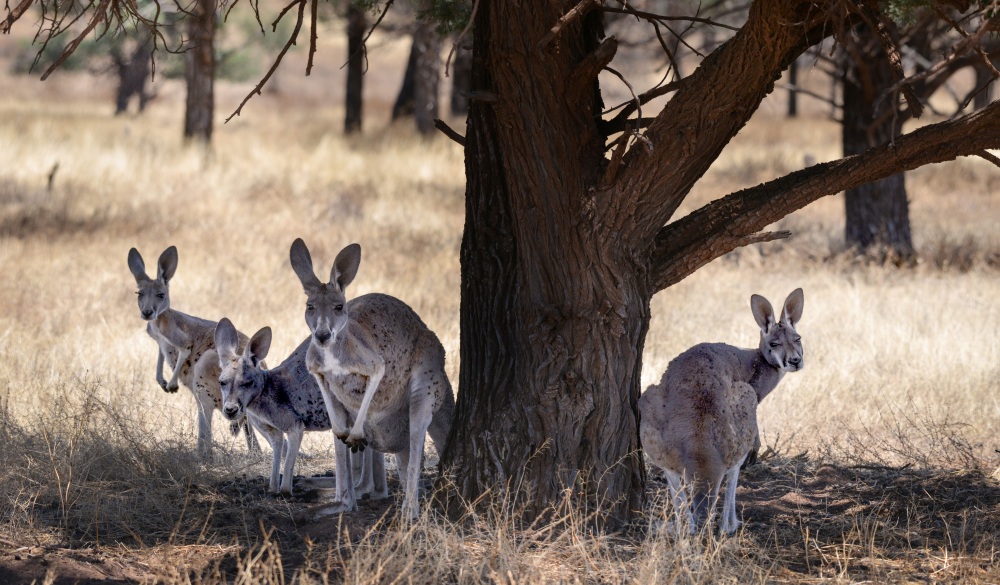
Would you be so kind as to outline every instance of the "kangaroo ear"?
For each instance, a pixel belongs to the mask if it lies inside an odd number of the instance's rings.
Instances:
[[[311,291],[319,287],[321,283],[314,273],[311,257],[307,247],[301,238],[297,238],[291,245],[290,254],[290,261],[292,267],[304,288],[307,294]]]
[[[218,323],[215,330],[215,340],[216,350],[220,358],[220,362],[232,359],[235,355],[238,343],[238,334],[233,324],[229,319],[224,317]]]
[[[157,278],[167,284],[172,278],[176,270],[178,261],[178,254],[175,246],[170,246],[160,255],[157,266],[158,266]]]
[[[775,323],[774,312],[772,306],[768,300],[762,296],[753,293],[750,300],[751,309],[756,322],[762,331],[766,334]]]
[[[353,281],[357,273],[361,259],[361,249],[360,245],[356,243],[352,243],[343,249],[337,256],[331,271],[330,280],[331,284],[335,282],[342,291]]]
[[[141,280],[150,280],[146,273],[143,259],[137,249],[133,247],[129,250],[128,257],[128,267],[138,283]]]
[[[248,342],[245,351],[245,356],[249,358],[256,367],[262,360],[266,358],[272,338],[272,333],[270,327],[264,327],[255,333]]]
[[[794,328],[801,318],[804,306],[804,294],[802,288],[797,288],[786,298],[781,318],[781,321]]]

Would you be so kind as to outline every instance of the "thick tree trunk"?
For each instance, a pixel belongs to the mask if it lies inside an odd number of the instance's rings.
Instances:
[[[886,57],[877,40],[870,38],[865,50],[859,51],[864,59],[848,59],[843,81],[843,117],[842,128],[843,150],[845,156],[862,153],[875,146],[891,142],[901,134],[901,117],[892,114],[896,99],[883,100],[883,108],[876,110],[876,102],[883,90],[893,84],[893,77]],[[877,253],[883,260],[908,261],[914,255],[904,174],[900,173],[874,182],[858,186],[845,192],[846,223],[845,228],[846,244],[864,253]],[[862,31],[863,38],[869,36]]]
[[[352,1],[348,4],[347,23],[348,51],[349,58],[347,66],[347,74],[345,100],[345,135],[360,132],[362,128],[364,56],[362,45],[367,25],[364,11],[356,7]]]
[[[649,321],[649,286],[626,249],[607,234],[604,217],[590,213],[586,186],[596,180],[603,165],[603,137],[595,130],[601,107],[595,78],[575,84],[574,66],[597,46],[602,31],[596,14],[572,25],[558,51],[534,58],[537,43],[560,16],[558,3],[531,3],[518,7],[484,1],[479,7],[475,33],[475,61],[493,65],[473,69],[472,89],[484,100],[471,103],[466,148],[466,225],[462,244],[461,365],[457,410],[449,448],[441,467],[454,489],[448,505],[455,512],[486,494],[502,498],[506,491],[529,517],[542,513],[569,489],[586,497],[577,501],[601,510],[609,520],[623,520],[639,506],[645,474],[638,443],[637,402],[640,391],[641,352]]]
[[[187,17],[189,21],[190,48],[185,54],[185,77],[187,90],[184,133],[184,138],[210,142],[213,130],[215,58],[214,52],[215,16],[216,0],[197,0]]]
[[[471,86],[471,75],[473,54],[471,49],[467,48],[471,39],[463,39],[455,53],[451,67],[452,84],[450,102],[450,113],[454,116],[467,115],[469,108],[469,100],[467,96]]]
[[[430,136],[436,133],[434,122],[439,116],[439,88],[441,72],[441,54],[442,40],[436,29],[436,24],[429,20],[419,20],[414,35],[414,46],[417,53],[414,75],[414,115],[417,129],[419,133],[425,136]]]

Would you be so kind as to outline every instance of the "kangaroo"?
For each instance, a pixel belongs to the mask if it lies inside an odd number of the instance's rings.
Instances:
[[[215,340],[220,366],[219,384],[223,399],[223,413],[229,420],[241,420],[245,415],[270,443],[273,457],[268,490],[273,493],[291,494],[294,467],[304,431],[325,431],[331,428],[323,396],[305,365],[306,355],[311,341],[308,337],[280,365],[270,370],[261,369],[260,363],[267,356],[272,339],[271,328],[264,327],[252,336],[239,354],[239,334],[230,320],[224,317],[215,329]],[[375,482],[371,488],[360,488],[377,498],[387,498],[383,455],[379,453],[376,457],[367,457],[363,465],[375,466],[375,472],[354,465],[362,477],[369,476]],[[285,454],[284,468],[279,480],[283,450]],[[382,481],[378,483],[380,472]]]
[[[157,263],[157,278],[152,280],[146,273],[143,259],[135,248],[129,249],[128,266],[136,281],[140,316],[147,321],[147,332],[159,345],[156,369],[156,380],[167,393],[175,393],[181,384],[190,389],[198,404],[198,451],[201,458],[210,459],[212,449],[211,418],[215,409],[221,408],[221,393],[218,385],[219,365],[214,346],[214,333],[217,322],[196,318],[170,308],[169,283],[176,270],[178,259],[176,247],[170,246],[160,256]],[[245,432],[248,450],[253,453],[260,453],[260,448],[255,435],[244,419],[232,423],[229,430],[236,435],[241,428]],[[172,370],[170,380],[164,379],[163,368],[165,361]],[[247,337],[239,333],[240,344],[246,344]]]
[[[345,289],[355,278],[361,259],[361,247],[356,244],[349,245],[336,256],[328,283],[323,283],[316,277],[308,249],[302,239],[296,239],[290,250],[291,264],[307,295],[305,318],[311,332],[311,341],[306,358],[306,366],[316,379],[328,409],[334,434],[339,440],[335,447],[336,469],[336,498],[334,512],[354,510],[355,496],[347,450],[358,451],[370,447],[381,453],[395,453],[404,491],[403,512],[405,518],[412,519],[418,515],[418,487],[426,434],[430,435],[439,454],[445,450],[454,411],[454,397],[444,369],[445,353],[440,341],[411,308],[397,298],[382,294],[367,294],[346,302]]]
[[[752,313],[761,331],[757,349],[742,349],[720,343],[702,343],[687,350],[671,361],[659,384],[650,386],[640,398],[640,441],[653,463],[664,471],[676,509],[685,516],[692,533],[711,521],[723,478],[727,482],[721,526],[722,533],[731,534],[738,528],[735,499],[740,464],[747,458],[758,432],[756,414],[757,404],[778,385],[785,372],[799,371],[804,366],[801,339],[795,328],[803,314],[804,292],[799,287],[785,299],[780,321],[776,322],[771,304],[762,295],[752,295],[750,302]],[[689,485],[693,496],[694,518],[683,489]]]

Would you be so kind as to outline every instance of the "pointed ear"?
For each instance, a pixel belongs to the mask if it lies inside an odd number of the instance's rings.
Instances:
[[[772,306],[766,298],[756,294],[752,294],[750,301],[751,307],[754,318],[760,328],[764,333],[768,332],[771,326],[775,325],[774,312]]]
[[[255,333],[248,342],[243,354],[256,366],[264,359],[266,358],[272,338],[272,333],[270,327],[264,327]]]
[[[299,279],[307,294],[312,290],[318,288],[321,283],[314,273],[311,257],[307,247],[301,238],[297,238],[291,245],[290,254],[290,261],[292,267]]]
[[[160,255],[157,267],[158,267],[157,278],[166,284],[172,278],[176,270],[178,261],[178,254],[175,246],[170,246]]]
[[[236,353],[238,342],[238,334],[232,322],[227,318],[222,318],[217,325],[215,331],[215,340],[216,350],[221,361],[231,359]]]
[[[150,280],[145,271],[144,262],[139,252],[133,246],[128,253],[128,267],[138,283],[141,280]]]
[[[331,283],[336,282],[342,292],[353,281],[357,273],[361,259],[361,248],[359,244],[353,243],[344,248],[337,256],[331,271],[330,280]]]
[[[804,304],[804,294],[802,288],[796,288],[785,300],[781,318],[782,322],[794,328],[798,323],[802,315]]]

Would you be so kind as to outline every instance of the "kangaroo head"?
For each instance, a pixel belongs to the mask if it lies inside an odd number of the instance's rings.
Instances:
[[[169,281],[174,274],[177,266],[178,258],[176,246],[170,246],[160,255],[157,265],[157,279],[151,279],[146,273],[143,259],[135,248],[131,248],[128,255],[128,266],[136,281],[138,288],[137,292],[140,315],[146,321],[155,319],[170,308],[169,289]]]
[[[218,324],[215,331],[215,343],[221,370],[219,382],[223,400],[222,412],[229,420],[239,420],[243,418],[246,408],[262,392],[265,381],[265,375],[259,364],[266,357],[271,341],[271,331],[269,327],[262,328],[250,339],[242,353],[237,353],[239,338],[235,327],[228,318],[223,318]]]
[[[338,334],[347,326],[349,319],[345,291],[356,275],[361,259],[361,247],[357,244],[350,244],[337,255],[333,265],[328,283],[322,283],[315,275],[310,254],[302,239],[296,239],[291,246],[290,255],[291,264],[302,285],[307,296],[305,318],[312,335],[312,342],[320,347],[328,347],[336,343]]]
[[[773,366],[787,372],[797,371],[804,366],[801,338],[795,329],[803,312],[804,298],[802,289],[798,288],[789,295],[785,301],[780,319],[776,322],[771,304],[764,297],[754,294],[751,298],[751,308],[755,319],[761,330],[759,350],[767,362]]]

